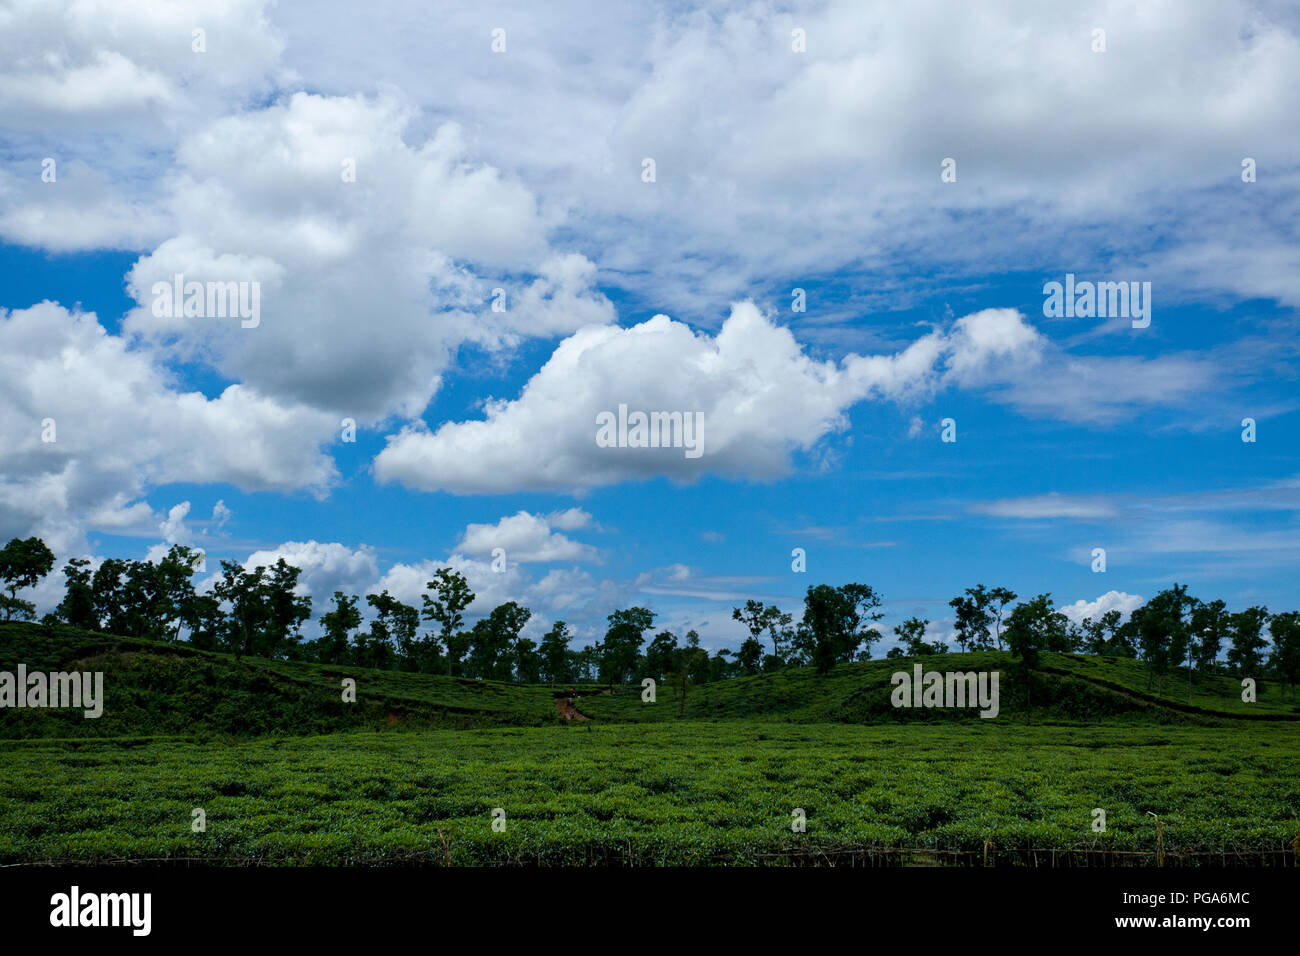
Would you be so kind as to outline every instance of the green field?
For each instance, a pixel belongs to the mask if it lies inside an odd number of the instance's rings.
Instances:
[[[1278,688],[1263,685],[1259,705],[1242,705],[1235,680],[1199,678],[1189,708],[1184,684],[1168,677],[1164,697],[1146,693],[1141,663],[1049,655],[1034,685],[1034,725],[1025,727],[1021,684],[1007,672],[1001,717],[983,721],[969,712],[898,711],[888,706],[888,675],[911,662],[875,662],[839,667],[825,679],[800,669],[690,689],[684,706],[663,686],[655,704],[642,703],[638,688],[578,698],[587,723],[565,722],[555,710],[552,689],[231,658],[58,629],[0,625],[5,670],[16,652],[30,666],[78,666],[105,670],[107,705],[100,721],[56,711],[0,711],[0,859],[0,863],[198,859],[240,864],[436,864],[965,863],[1077,864],[1188,863],[1296,865],[1300,815],[1300,720]],[[954,654],[948,667],[1011,666],[1004,656]],[[342,674],[356,674],[359,703],[341,704],[338,689]],[[1093,808],[1106,810],[1106,832],[1092,831]],[[190,829],[195,807],[206,813],[206,833]],[[790,829],[795,808],[805,811],[806,833]],[[495,808],[505,811],[504,833],[491,827]]]

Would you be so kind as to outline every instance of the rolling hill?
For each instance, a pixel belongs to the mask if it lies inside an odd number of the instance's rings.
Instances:
[[[564,722],[551,687],[244,657],[54,626],[0,622],[0,669],[104,671],[106,704],[102,718],[86,720],[78,709],[0,709],[0,738],[60,737],[309,735],[358,730],[539,726]],[[891,675],[919,663],[926,670],[998,671],[1000,675],[1000,722],[1024,719],[1025,677],[1007,653],[986,651],[839,665],[824,677],[805,667],[688,688],[684,708],[673,687],[659,683],[656,704],[643,703],[640,685],[612,689],[582,684],[576,709],[593,724],[737,719],[806,723],[985,722],[974,709],[902,709],[891,706]],[[1300,721],[1300,709],[1272,682],[1260,682],[1257,703],[1242,703],[1236,677],[1195,675],[1190,704],[1185,670],[1166,674],[1163,695],[1147,688],[1146,666],[1139,661],[1049,653],[1031,679],[1034,723],[1217,723],[1225,721]],[[342,701],[343,679],[356,680],[357,703]]]

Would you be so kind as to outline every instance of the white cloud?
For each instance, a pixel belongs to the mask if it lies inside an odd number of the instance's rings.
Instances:
[[[164,237],[169,220],[162,209],[129,192],[88,163],[75,159],[65,160],[60,156],[32,158],[10,170],[0,169],[0,236],[11,242],[61,252],[109,248],[138,248]],[[54,182],[43,182],[41,159],[53,159]]]
[[[1114,518],[1120,510],[1112,500],[1104,496],[1069,496],[1053,492],[1049,494],[979,503],[969,509],[974,513],[1022,519],[1046,519],[1067,518],[1088,520]]]
[[[563,510],[550,513],[545,516],[547,522],[551,528],[563,531],[575,531],[593,526],[593,519],[591,514],[577,507],[572,507]]]
[[[500,492],[521,489],[571,489],[662,475],[686,482],[706,472],[772,479],[788,471],[789,456],[846,427],[845,410],[865,398],[904,400],[927,394],[949,383],[973,386],[993,374],[1037,363],[1044,341],[1012,310],[987,310],[958,320],[948,332],[932,331],[899,353],[885,356],[847,355],[841,362],[812,360],[788,330],[772,323],[750,302],[737,304],[715,338],[661,315],[631,328],[587,327],[565,340],[515,400],[490,403],[484,420],[445,424],[435,432],[414,425],[393,436],[374,462],[377,478],[425,490],[443,489],[458,492]],[[690,459],[681,448],[609,448],[596,445],[596,416],[624,404],[631,410],[703,413],[702,456]]]
[[[591,290],[595,270],[579,255],[555,256],[546,243],[547,224],[526,187],[471,159],[460,128],[445,124],[417,148],[404,140],[413,115],[394,98],[335,98],[298,94],[267,109],[221,119],[183,144],[170,202],[179,231],[133,267],[127,285],[138,304],[124,328],[175,358],[197,359],[267,394],[373,423],[391,415],[418,416],[436,391],[452,350],[466,340],[501,348],[529,335],[553,335],[614,318],[609,302]],[[197,281],[255,281],[261,284],[261,320],[255,329],[236,320],[155,317],[152,288],[178,274]],[[491,310],[495,287],[506,291],[504,312]],[[356,182],[344,182],[344,161],[355,162]]]
[[[146,0],[43,0],[8,4],[0,17],[0,106],[12,123],[23,120],[37,124],[64,117],[84,123],[178,107],[182,101],[211,108],[227,96],[237,95],[268,81],[284,46],[265,18],[266,0],[176,0],[162,5]],[[207,32],[207,52],[194,52],[193,31],[199,27]]]
[[[1079,624],[1086,619],[1099,620],[1103,615],[1112,610],[1120,610],[1122,618],[1126,620],[1131,613],[1146,602],[1141,596],[1115,590],[1111,590],[1092,601],[1078,600],[1072,604],[1062,605],[1058,610],[1074,623]]]
[[[18,0],[0,8],[0,124],[13,167],[0,175],[0,235],[11,241],[62,251],[98,248],[139,248],[162,237],[168,224],[160,190],[174,144],[190,129],[262,95],[280,83],[294,81],[278,64],[285,43],[266,17],[267,0],[92,0]],[[47,157],[57,162],[57,182],[43,182],[41,161]],[[193,30],[206,30],[206,53],[194,52]]]
[[[500,11],[510,36],[509,53],[492,56],[479,12],[448,10],[438,36],[415,30],[416,7],[386,3],[343,45],[334,35],[357,14],[341,2],[277,11],[277,19],[294,38],[288,61],[318,88],[338,91],[397,85],[438,116],[495,117],[477,132],[483,154],[504,168],[525,171],[541,197],[565,208],[578,229],[592,234],[602,268],[633,289],[654,291],[658,308],[708,322],[723,304],[778,276],[816,276],[860,265],[883,284],[897,273],[900,258],[932,275],[994,267],[1054,269],[1064,260],[1082,270],[1098,259],[1094,231],[1103,228],[1110,262],[1146,262],[1147,227],[1159,220],[1172,248],[1167,267],[1206,285],[1268,295],[1300,296],[1286,218],[1262,211],[1280,201],[1294,209],[1293,189],[1280,180],[1300,146],[1290,107],[1300,80],[1300,30],[1288,6],[1239,0],[1215,4],[1091,2],[1059,10],[1031,0],[1015,0],[991,9],[940,1],[878,6],[852,2],[736,5],[629,3],[613,18],[597,3],[579,1],[544,10],[511,4]],[[1248,187],[1270,198],[1240,203],[1237,162],[1250,153],[1270,172]],[[1243,268],[1193,268],[1196,259],[1215,263],[1218,244]],[[1091,30],[1102,23],[1108,32],[1108,52],[1093,54]],[[939,162],[957,158],[958,182],[939,183]],[[657,159],[658,181],[640,183],[642,157]],[[807,30],[807,53],[791,52],[791,29]],[[1168,283],[1163,295],[1200,294],[1196,285]],[[1226,242],[1220,219],[1238,220]],[[892,297],[905,300],[916,291],[905,283]]]
[[[496,548],[504,549],[506,563],[592,562],[599,558],[596,549],[589,545],[577,542],[552,529],[547,516],[535,515],[521,510],[516,515],[504,517],[495,524],[469,524],[455,550],[462,554],[479,557],[490,556]],[[571,525],[577,520],[573,513],[577,508],[561,513],[560,520]],[[589,519],[585,512],[578,512],[578,516]]]
[[[150,488],[173,482],[229,482],[247,490],[302,489],[321,493],[335,478],[334,465],[318,448],[333,435],[332,417],[272,401],[245,386],[230,386],[215,398],[178,390],[170,375],[144,353],[128,349],[122,339],[107,334],[92,314],[74,313],[48,302],[24,310],[0,311],[0,430],[7,438],[0,446],[0,534],[37,533],[61,553],[85,551],[85,527],[119,530],[157,525],[149,507],[138,500]]]
[[[531,576],[522,561],[511,556],[503,570],[494,570],[491,559],[463,553],[458,547],[444,558],[395,563],[381,571],[375,550],[365,545],[355,548],[341,543],[311,541],[289,542],[254,552],[241,563],[247,569],[272,566],[279,557],[302,570],[298,592],[312,596],[314,620],[329,605],[335,589],[360,597],[362,613],[369,613],[363,596],[385,590],[401,601],[422,610],[422,598],[439,568],[449,567],[464,575],[476,597],[464,613],[470,622],[508,601],[515,601],[535,612],[526,633],[535,638],[561,616],[587,627],[599,626],[612,608],[620,606],[634,591],[633,583],[595,577],[577,566],[553,568],[539,578]],[[504,518],[496,525],[469,525],[462,538],[472,539],[486,529],[501,527],[518,536],[534,526],[528,522],[512,522],[519,515]],[[575,509],[560,513],[574,522],[589,523],[592,516]],[[209,590],[220,575],[215,571],[199,585],[201,590]],[[534,544],[555,545],[532,538]],[[306,629],[314,634],[315,624]]]
[[[281,557],[289,564],[302,569],[297,593],[313,596],[313,613],[316,617],[326,608],[334,591],[339,590],[349,594],[364,595],[379,575],[377,560],[374,550],[366,546],[354,549],[336,542],[324,543],[310,540],[305,542],[286,542],[274,548],[253,552],[243,564],[245,568],[251,570],[259,566],[270,568]]]
[[[159,526],[165,542],[170,545],[180,545],[189,546],[193,541],[193,532],[186,526],[185,520],[191,508],[191,502],[185,501],[171,508],[166,519]]]

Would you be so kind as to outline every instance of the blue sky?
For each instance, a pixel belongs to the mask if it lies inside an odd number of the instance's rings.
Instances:
[[[1284,6],[1084,5],[1067,13],[1013,3],[977,19],[949,3],[865,12],[853,4],[633,7],[617,23],[580,3],[546,14],[521,3],[475,12],[393,4],[357,35],[346,6],[230,1],[153,17],[129,3],[118,23],[58,2],[16,19],[0,99],[0,535],[42,534],[63,557],[150,556],[178,541],[238,562],[295,561],[321,611],[329,592],[389,589],[412,603],[436,566],[460,567],[481,595],[474,612],[512,598],[534,609],[533,631],[563,617],[590,640],[613,608],[642,603],[678,632],[696,627],[708,647],[738,646],[730,607],[756,597],[795,611],[809,584],[863,581],[884,593],[887,627],[915,614],[950,632],[949,598],[978,583],[1052,595],[1076,617],[1132,607],[1175,581],[1239,607],[1297,607],[1300,415],[1296,388],[1300,142],[1291,105],[1300,91],[1300,31]],[[594,413],[618,408],[701,413],[704,454],[596,446]],[[152,284],[179,271],[191,279],[260,283],[260,320],[158,317]],[[1069,273],[1094,282],[1151,282],[1152,318],[1045,318],[1043,285]],[[57,57],[37,53],[59,30],[67,35]],[[791,549],[807,551],[807,573],[791,571]],[[494,27],[508,31],[505,52],[489,48]],[[956,157],[956,182],[939,177],[944,158]],[[341,441],[343,418],[357,421],[356,442]],[[46,608],[59,594],[52,581],[35,595]],[[491,570],[492,548],[506,549],[506,571]],[[57,441],[40,441],[45,418],[57,421]],[[806,31],[807,51],[790,49],[792,29]],[[1106,572],[1092,571],[1094,547],[1106,549]],[[1242,419],[1256,420],[1256,441],[1242,441]]]

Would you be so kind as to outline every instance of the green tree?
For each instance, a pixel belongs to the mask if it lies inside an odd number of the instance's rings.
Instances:
[[[1231,617],[1223,600],[1217,599],[1209,602],[1196,601],[1191,611],[1190,628],[1192,636],[1198,642],[1194,651],[1195,666],[1198,670],[1213,672],[1224,642],[1231,634]]]
[[[948,604],[954,609],[955,627],[958,642],[963,652],[969,647],[975,649],[990,647],[989,629],[994,619],[989,609],[991,600],[990,592],[982,584],[966,590],[964,595],[952,599]]]
[[[1273,643],[1273,649],[1270,662],[1284,689],[1290,687],[1292,702],[1296,700],[1296,685],[1300,678],[1300,612],[1290,611],[1273,615],[1269,622],[1269,628]]]
[[[993,618],[995,629],[995,638],[998,649],[1003,650],[1003,641],[1002,634],[1004,613],[1007,606],[1017,599],[1018,595],[1009,589],[1000,586],[992,589],[988,592],[988,608]]]
[[[157,565],[147,561],[128,561],[126,566],[121,595],[121,608],[122,626],[118,633],[161,641],[167,639],[171,630],[166,617],[170,611]]]
[[[35,605],[17,597],[17,591],[34,586],[53,570],[55,556],[40,538],[30,537],[26,539],[12,538],[0,552],[0,581],[8,591],[7,595],[0,594],[0,608],[5,620],[19,619],[29,620],[35,617]]]
[[[1106,612],[1098,619],[1084,618],[1078,629],[1077,648],[1092,654],[1110,656],[1123,656],[1124,650],[1116,640],[1116,636],[1121,627],[1122,613],[1113,609]]]
[[[645,653],[645,666],[647,674],[657,680],[661,679],[668,673],[672,666],[673,656],[677,648],[677,637],[671,630],[665,630],[658,633],[648,644]]]
[[[385,668],[391,665],[399,652],[413,654],[420,620],[417,609],[395,598],[385,589],[379,594],[368,594],[365,599],[375,613],[369,632],[364,638],[358,633],[355,653],[359,662],[374,668]]]
[[[850,661],[861,652],[863,658],[869,657],[871,644],[881,636],[873,624],[884,616],[877,611],[882,599],[870,586],[851,583],[838,587],[823,585],[810,586],[807,590],[800,637],[805,644],[804,652],[821,674],[828,673],[836,663]]]
[[[709,667],[708,671],[710,683],[725,680],[732,676],[733,662],[728,660],[731,655],[731,651],[725,648],[717,651],[709,660]]]
[[[946,652],[946,647],[941,643],[930,644],[925,641],[927,621],[913,616],[893,628],[894,633],[903,644],[898,656],[913,657]]]
[[[1030,724],[1032,705],[1032,684],[1035,672],[1039,665],[1041,653],[1061,641],[1068,621],[1063,614],[1056,610],[1050,594],[1044,593],[1016,606],[1008,619],[1004,635],[1012,655],[1021,662],[1026,692],[1026,723]]]
[[[302,570],[280,557],[272,567],[266,571],[259,589],[259,596],[267,605],[266,629],[261,654],[270,657],[291,655],[297,647],[301,625],[311,617],[311,596],[296,594]]]
[[[469,646],[468,636],[462,633],[463,611],[474,601],[474,595],[464,575],[450,568],[440,568],[426,586],[434,595],[433,599],[427,594],[422,596],[424,606],[422,614],[423,618],[438,623],[440,631],[437,639],[447,657],[447,672],[449,676],[457,669]]]
[[[1138,629],[1137,622],[1131,616],[1116,628],[1110,640],[1113,655],[1133,659],[1138,658]]]
[[[626,609],[618,609],[607,617],[608,625],[603,645],[603,653],[601,661],[601,680],[611,684],[626,682],[634,669],[644,638],[644,632],[652,628],[655,616],[654,612],[642,607],[633,607]]]
[[[780,643],[781,639],[785,634],[791,619],[790,615],[784,615],[776,605],[764,605],[762,601],[748,600],[744,608],[734,607],[732,617],[736,620],[744,624],[755,641],[767,630],[773,644],[773,655],[778,663],[783,659]]]
[[[745,675],[755,675],[761,671],[763,662],[763,646],[754,636],[743,641],[736,655],[736,664],[740,672]]]
[[[1170,663],[1178,664],[1188,649],[1190,615],[1194,600],[1188,596],[1186,586],[1175,584],[1171,588],[1160,591],[1144,605],[1134,611],[1130,618],[1134,623],[1143,658],[1148,666],[1148,690],[1154,673],[1157,680],[1157,693],[1163,693],[1163,679]]]
[[[1240,676],[1250,676],[1258,673],[1263,662],[1263,651],[1268,644],[1262,633],[1263,628],[1268,619],[1267,609],[1261,606],[1255,606],[1231,615],[1231,647],[1227,654],[1228,661]]]
[[[114,558],[106,558],[92,575],[92,597],[95,615],[101,629],[110,634],[126,634],[128,629],[123,578],[127,570],[127,562]]]
[[[711,678],[711,666],[708,652],[701,647],[698,632],[691,630],[687,632],[685,645],[674,649],[667,681],[677,694],[679,702],[678,717],[684,716],[687,696],[689,687],[706,682]]]
[[[297,637],[300,627],[311,615],[311,596],[296,594],[301,570],[280,557],[272,567],[258,566],[250,571],[234,561],[221,561],[222,577],[213,588],[213,596],[230,610],[224,618],[224,644],[237,656],[287,657],[298,652]]]
[[[515,644],[515,669],[516,679],[523,683],[535,684],[541,682],[542,657],[538,650],[538,643],[528,638],[520,637]]]
[[[595,680],[598,676],[600,663],[603,653],[603,649],[599,641],[593,645],[586,645],[573,656],[575,679],[587,681]]]
[[[467,663],[467,673],[471,676],[492,680],[510,680],[516,659],[515,647],[521,631],[531,616],[531,611],[511,601],[494,608],[490,614],[476,623],[470,632],[470,648]]]
[[[1092,654],[1101,655],[1105,653],[1106,640],[1104,626],[1100,620],[1095,621],[1091,618],[1085,618],[1079,625],[1082,649]]]
[[[542,677],[549,683],[571,682],[574,678],[572,656],[569,646],[573,636],[564,620],[558,620],[543,637],[539,649],[542,660]]]
[[[228,625],[219,599],[211,594],[196,594],[188,604],[183,614],[183,622],[189,633],[189,641],[192,646],[206,650],[216,650],[219,646]]]
[[[90,566],[91,562],[85,559],[72,558],[63,569],[66,582],[64,597],[55,612],[59,620],[73,627],[91,630],[99,630],[99,620],[96,614]]]
[[[188,547],[174,544],[155,567],[153,573],[154,614],[159,618],[158,623],[165,639],[173,643],[179,640],[180,631],[185,622],[190,605],[195,598],[193,577],[202,561],[202,554]]]
[[[254,652],[258,636],[267,617],[267,609],[262,601],[261,584],[265,566],[259,566],[251,572],[235,561],[222,560],[222,578],[214,584],[212,595],[229,609],[224,618],[223,644],[237,658]],[[104,570],[107,560],[100,570]]]
[[[1132,649],[1124,644],[1120,637],[1124,615],[1119,610],[1113,609],[1104,613],[1099,621],[1103,638],[1102,649],[1097,653],[1103,653],[1110,656],[1132,656]]]
[[[322,615],[319,620],[323,633],[317,644],[319,662],[331,664],[348,663],[350,639],[353,632],[360,628],[363,618],[358,607],[359,599],[355,596],[348,595],[341,591],[335,591],[332,598],[333,607]]]

